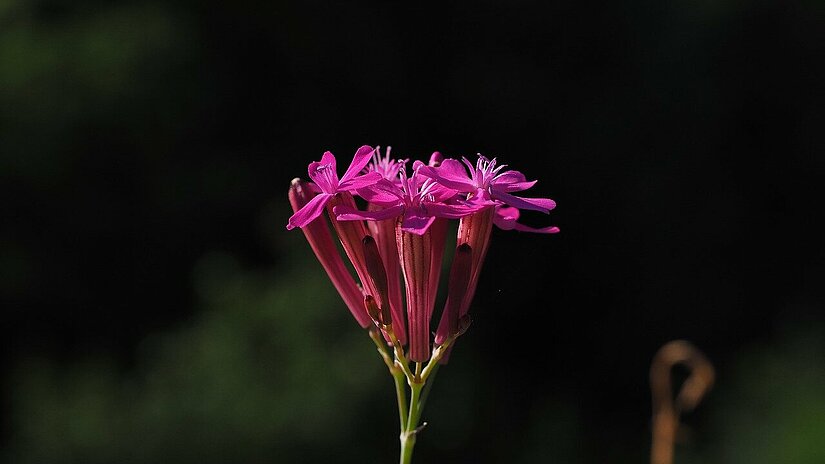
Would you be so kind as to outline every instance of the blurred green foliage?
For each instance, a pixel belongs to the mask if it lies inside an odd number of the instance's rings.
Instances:
[[[394,425],[390,384],[370,340],[352,320],[329,284],[320,280],[314,261],[299,265],[287,275],[246,271],[227,254],[214,253],[204,257],[195,270],[195,283],[203,310],[190,326],[151,336],[142,344],[135,367],[124,371],[114,360],[100,359],[64,364],[43,358],[23,360],[8,383],[14,399],[11,445],[5,454],[7,462],[25,463],[196,462],[277,462],[283,453],[311,461],[314,456],[340,456],[341,461],[372,456],[377,450],[348,444],[369,442],[358,435],[375,433],[380,424],[363,424],[375,407],[370,397],[380,398],[379,417],[389,419],[386,425]],[[396,431],[390,430],[385,438],[395,437]]]
[[[71,167],[70,162],[78,130],[90,123],[125,128],[136,111],[152,110],[147,101],[164,102],[155,92],[157,83],[172,68],[178,65],[191,43],[186,24],[161,4],[114,4],[103,7],[80,4],[77,14],[49,16],[43,9],[49,3],[3,0],[0,6],[0,142],[0,167],[41,187],[53,187],[53,181]],[[175,115],[170,102],[157,108],[152,120],[163,121]]]
[[[720,372],[717,389],[710,394],[708,402],[701,407],[707,410],[709,417],[705,430],[697,431],[691,452],[684,452],[683,462],[731,464],[768,464],[784,462],[799,464],[812,464],[825,462],[825,362],[825,341],[822,328],[815,325],[807,328],[787,329],[777,342],[768,346],[753,346],[742,350],[737,354],[731,370]]]

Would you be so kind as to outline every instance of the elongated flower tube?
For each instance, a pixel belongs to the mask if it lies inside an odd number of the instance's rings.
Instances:
[[[373,287],[376,288],[381,301],[385,302],[384,306],[380,308],[380,323],[387,325],[392,324],[393,320],[392,314],[388,306],[388,295],[387,276],[382,258],[375,240],[368,235],[362,240],[366,265]]]
[[[357,321],[364,329],[370,325],[370,321],[363,304],[363,297],[360,290],[345,265],[336,247],[326,221],[323,217],[317,217],[303,226],[302,230],[311,248],[330,278],[334,286]],[[309,183],[296,178],[291,183],[289,194],[289,200],[294,212],[298,211],[312,200],[315,196]]]
[[[451,267],[448,285],[448,295],[435,337],[435,343],[438,345],[443,344],[447,338],[458,333],[460,314],[459,316],[460,308],[467,292],[471,274],[472,264],[472,249],[467,243],[463,243],[456,248]]]
[[[431,320],[440,279],[441,272],[448,225],[447,219],[437,218],[433,223],[430,228],[432,240],[432,251],[430,257],[430,279],[428,284],[429,292],[429,299],[427,305],[429,312],[426,320]]]
[[[418,362],[426,361],[430,354],[430,331],[429,327],[431,312],[429,306],[431,290],[430,267],[432,256],[432,236],[430,231],[426,230],[421,234],[405,231],[399,223],[397,234],[399,257],[406,288],[406,294],[408,325],[409,359]]]
[[[396,236],[396,218],[392,218],[379,221],[367,221],[368,228],[377,245],[385,270],[387,282],[387,296],[396,334],[406,344],[406,326],[400,279],[401,275]],[[383,207],[369,203],[368,211],[380,211]]]
[[[487,207],[482,210],[460,219],[457,236],[457,243],[467,243],[473,251],[471,268],[467,291],[460,306],[459,317],[466,315],[476,290],[478,281],[481,271],[489,246],[493,222],[494,207]]]

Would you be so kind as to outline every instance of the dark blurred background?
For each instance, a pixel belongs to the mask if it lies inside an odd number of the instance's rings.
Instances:
[[[0,0],[0,300],[2,304],[2,460],[12,463],[394,462],[397,458],[397,421],[392,383],[371,342],[354,323],[298,231],[286,232],[288,183],[328,149],[347,162],[360,144],[393,145],[393,155],[426,159],[434,149],[451,156],[485,153],[539,180],[532,196],[549,196],[559,203],[552,215],[525,215],[529,225],[559,225],[560,235],[542,236],[496,230],[473,310],[474,324],[437,378],[416,453],[417,462],[646,462],[651,431],[648,369],[654,352],[669,339],[688,338],[707,354],[718,370],[718,385],[696,412],[685,417],[689,440],[678,448],[677,463],[825,463],[825,260],[820,217],[825,145],[821,64],[825,53],[825,2],[774,1],[444,2],[433,8],[415,3]]]

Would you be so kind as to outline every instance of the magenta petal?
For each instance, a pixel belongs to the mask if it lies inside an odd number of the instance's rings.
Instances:
[[[438,167],[444,159],[443,155],[440,152],[436,151],[434,152],[433,152],[429,160],[428,165],[434,167]]]
[[[507,184],[500,187],[506,192],[513,192],[526,190],[534,186],[538,181],[525,181],[523,182],[516,182]]]
[[[357,194],[370,203],[374,203],[384,206],[393,206],[403,200],[403,193],[399,186],[386,179],[382,179],[371,185],[358,189]]]
[[[518,208],[507,206],[501,206],[496,209],[494,219],[495,220],[501,219],[509,221],[511,220],[514,221],[518,220],[520,216],[520,212]]]
[[[497,190],[499,189],[508,192],[522,191],[530,188],[535,185],[538,181],[527,181],[525,175],[518,171],[507,171],[500,174],[494,179],[493,184]]]
[[[446,159],[441,162],[440,167],[436,168],[425,166],[418,171],[422,175],[434,179],[440,184],[451,189],[464,192],[470,192],[476,189],[463,164],[453,159]]]
[[[368,220],[384,220],[397,217],[402,213],[404,206],[400,205],[380,210],[370,211],[362,211],[346,205],[334,206],[333,211],[339,221]]]
[[[495,216],[493,222],[497,227],[503,230],[514,230],[523,232],[527,232],[545,234],[553,234],[559,232],[559,228],[554,226],[539,228],[535,228],[518,223],[514,217],[505,217]]]
[[[323,164],[327,164],[331,166],[332,171],[337,173],[337,168],[336,159],[333,154],[329,151],[325,151],[325,153],[323,154],[320,162]]]
[[[514,196],[497,189],[491,192],[493,198],[499,200],[508,205],[521,209],[533,210],[546,213],[555,208],[556,204],[552,199],[540,198],[527,198]]]
[[[336,160],[330,151],[324,153],[320,162],[311,162],[308,167],[308,175],[323,192],[331,194],[336,192],[339,183],[336,170]]]
[[[524,225],[519,223],[515,223],[514,230],[523,232],[527,232],[545,234],[554,234],[559,232],[560,230],[558,227],[552,226],[541,228],[535,228]]]
[[[403,202],[402,198],[398,195],[381,190],[376,190],[369,187],[365,188],[359,189],[356,192],[358,195],[369,203],[385,207],[391,207]]]
[[[314,197],[299,210],[294,213],[289,219],[287,229],[290,230],[296,227],[303,227],[322,214],[323,211],[326,204],[332,195],[323,193]]]
[[[435,216],[428,216],[413,214],[409,214],[404,216],[401,226],[402,231],[412,233],[418,235],[423,235],[431,225],[435,219]]]
[[[456,219],[469,215],[487,206],[487,204],[473,205],[468,204],[464,205],[450,205],[438,203],[427,203],[425,206],[428,213],[434,216],[443,218]]]
[[[357,150],[350,165],[344,175],[340,178],[340,182],[343,183],[351,179],[364,169],[364,168],[369,162],[375,149],[367,145],[364,145]]]
[[[522,173],[518,171],[512,170],[508,170],[496,176],[495,179],[496,183],[510,184],[511,183],[526,182],[526,176]]]
[[[517,221],[520,215],[519,209],[512,207],[498,207],[492,220],[496,226],[503,230],[513,230],[525,232],[548,234],[558,233],[559,231],[558,227],[553,226],[540,228],[535,228],[518,223]]]
[[[361,176],[358,176],[347,180],[343,180],[339,183],[338,190],[341,191],[350,191],[370,186],[375,184],[379,181],[384,179],[380,173],[372,171]]]

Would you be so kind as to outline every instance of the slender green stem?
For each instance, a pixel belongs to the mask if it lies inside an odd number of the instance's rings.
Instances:
[[[402,371],[407,377],[408,381],[412,381],[414,379],[414,375],[411,371],[407,360],[403,353],[403,349],[400,344],[396,344],[394,352],[396,358],[395,363]]]
[[[438,371],[439,364],[436,364],[434,368],[430,372],[423,389],[419,403],[418,407],[419,409],[419,414],[423,413],[423,409],[433,385],[436,375]]]
[[[400,366],[404,366],[399,362],[394,362],[390,356],[388,348],[381,334],[376,329],[369,329],[370,338],[374,341],[378,351],[388,368],[394,380],[398,405],[401,431],[405,429],[408,416],[405,382],[406,375]]]
[[[440,360],[455,337],[450,337],[441,345],[434,347],[430,360],[426,364],[422,362],[416,362],[412,370],[406,357],[402,346],[393,332],[391,325],[381,326],[392,342],[392,354],[379,329],[370,329],[369,334],[393,377],[395,386],[399,413],[401,450],[400,455],[400,464],[411,464],[414,446],[416,442],[417,435],[426,424],[419,426],[419,422],[437,372]],[[411,393],[409,407],[407,404],[405,383],[409,386]]]
[[[408,414],[406,396],[405,374],[396,368],[392,373],[395,383],[399,414],[400,424],[400,429],[405,431]]]
[[[368,330],[368,334],[375,344],[379,353],[390,371],[392,373],[394,365],[387,346],[382,336],[376,329],[372,328]]]
[[[419,431],[418,423],[421,411],[419,405],[420,397],[424,384],[417,382],[410,382],[411,396],[409,408],[409,413],[406,427],[402,429],[400,436],[401,446],[400,464],[411,464],[413,450],[416,440],[416,436]]]

